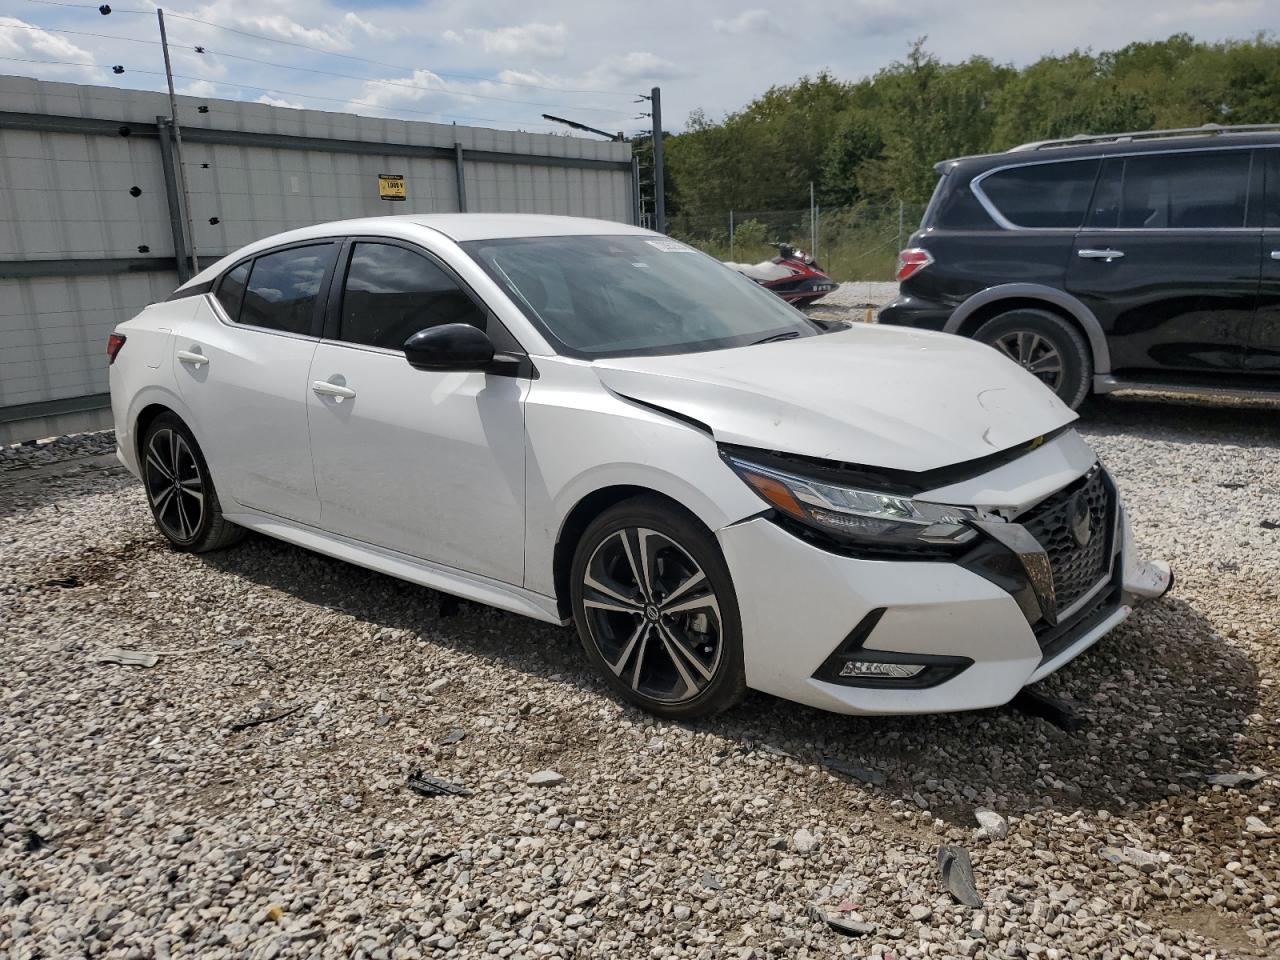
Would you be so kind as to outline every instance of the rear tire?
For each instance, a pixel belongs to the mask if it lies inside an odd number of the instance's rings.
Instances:
[[[589,525],[577,546],[571,570],[571,602],[575,622],[586,656],[615,693],[653,714],[670,719],[697,719],[721,712],[740,701],[746,690],[740,618],[731,577],[716,540],[695,518],[656,497],[642,496],[624,501],[605,511]]]
[[[206,463],[192,432],[175,413],[167,412],[158,416],[148,425],[139,448],[140,466],[148,501],[157,527],[176,550],[199,553],[228,547],[244,538],[245,530],[225,519]]]
[[[1070,408],[1077,409],[1090,392],[1093,372],[1091,352],[1082,334],[1074,325],[1051,311],[1033,308],[1018,308],[998,315],[984,323],[974,334],[974,339],[992,346],[1041,380]]]

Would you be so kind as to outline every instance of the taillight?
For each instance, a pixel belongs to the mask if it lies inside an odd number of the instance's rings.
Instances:
[[[113,363],[126,341],[126,336],[117,333],[113,333],[109,335],[106,352],[109,359],[109,365]]]
[[[898,256],[898,267],[895,279],[900,282],[904,280],[933,263],[933,258],[929,252],[922,248],[908,248],[901,251]]]

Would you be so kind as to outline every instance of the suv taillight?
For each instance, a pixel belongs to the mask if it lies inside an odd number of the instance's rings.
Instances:
[[[898,256],[898,267],[895,278],[899,282],[903,281],[934,262],[933,258],[929,252],[922,248],[908,248],[901,251]]]
[[[109,361],[109,365],[114,363],[116,358],[126,341],[126,337],[117,333],[113,333],[109,335],[106,351]]]

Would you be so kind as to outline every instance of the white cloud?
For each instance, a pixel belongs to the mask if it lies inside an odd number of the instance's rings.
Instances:
[[[5,61],[0,61],[0,71],[11,72],[48,79],[95,81],[102,82],[104,71],[93,67],[73,66],[65,64],[93,64],[97,62],[95,55],[68,39],[11,16],[0,16],[0,57],[11,58],[12,66],[4,66]],[[30,62],[17,63],[12,61],[44,61],[44,65]]]
[[[717,32],[730,35],[741,35],[751,33],[767,31],[770,27],[771,16],[768,10],[760,8],[752,8],[742,12],[735,17],[726,19],[717,18],[712,20],[712,28]]]
[[[382,40],[390,40],[395,38],[394,31],[380,27],[359,17],[356,13],[349,11],[344,15],[342,22],[353,32],[358,31],[373,39]]]
[[[532,56],[546,58],[562,58],[566,52],[567,31],[563,23],[530,23],[522,26],[511,26],[491,30],[487,29],[466,28],[461,31],[447,30],[444,34],[445,39],[452,43],[478,46],[486,53],[507,56]]]
[[[303,105],[298,103],[273,97],[266,94],[258,96],[255,102],[261,104],[277,107],[296,109],[306,109]]]
[[[196,80],[183,85],[176,85],[176,92],[182,95],[197,97],[218,97],[218,86],[216,82],[209,80]]]

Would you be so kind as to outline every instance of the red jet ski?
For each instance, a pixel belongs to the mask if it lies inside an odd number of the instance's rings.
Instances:
[[[825,274],[812,256],[784,242],[774,242],[770,244],[778,249],[778,256],[756,264],[743,264],[730,262],[726,264],[794,305],[803,306],[813,303],[836,289],[838,285]]]

